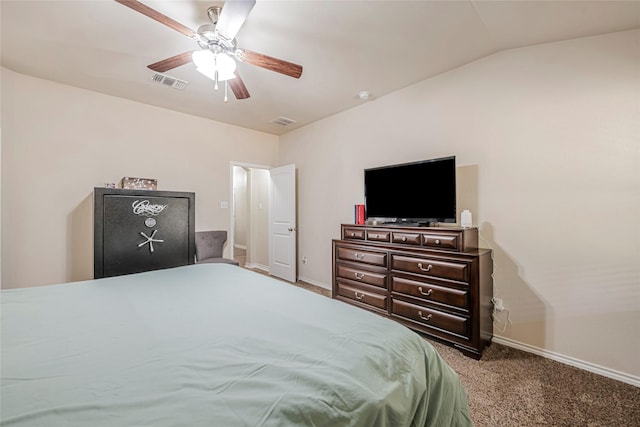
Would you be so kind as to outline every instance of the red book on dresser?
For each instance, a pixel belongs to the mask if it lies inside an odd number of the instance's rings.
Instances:
[[[355,207],[355,216],[354,220],[355,224],[365,224],[365,205],[361,204],[356,204]]]

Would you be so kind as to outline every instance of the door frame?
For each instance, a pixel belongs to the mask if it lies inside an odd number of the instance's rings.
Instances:
[[[271,170],[275,166],[271,166],[234,161],[230,161],[229,174],[230,189],[229,194],[230,194],[229,209],[229,231],[228,235],[229,251],[229,256],[232,260],[234,257],[235,231],[235,221],[234,216],[235,212],[234,193],[234,175],[233,170],[234,166],[251,169],[258,169]]]

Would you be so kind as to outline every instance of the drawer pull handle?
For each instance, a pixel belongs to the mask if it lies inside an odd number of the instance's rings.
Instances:
[[[355,236],[355,232],[352,232],[351,235],[353,238]]]
[[[436,245],[439,245],[440,244],[440,240],[438,239],[436,239],[435,242]]]
[[[425,316],[423,316],[422,311],[418,311],[418,315],[420,319],[426,321],[430,321],[432,317],[432,314],[428,314],[425,318]]]
[[[421,271],[428,272],[434,267],[430,264],[425,269],[422,264],[423,263],[418,263],[418,267]]]
[[[354,254],[355,258],[362,260],[363,258],[364,260],[365,255],[364,254],[356,253]]]
[[[430,289],[426,292],[424,292],[422,287],[418,287],[418,289],[421,295],[428,296],[432,295],[433,289]]]
[[[365,274],[363,273],[361,273],[355,272],[355,275],[356,279],[361,280],[364,278]]]
[[[404,242],[408,241],[407,240],[407,237],[405,236],[403,236],[401,240]]]
[[[364,300],[363,299],[365,295],[364,293],[360,293],[360,294],[356,291],[354,291],[356,299],[360,300]]]

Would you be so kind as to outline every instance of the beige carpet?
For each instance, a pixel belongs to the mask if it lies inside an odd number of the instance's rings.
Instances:
[[[555,426],[582,427],[610,426],[621,427],[640,427],[640,388],[585,371],[525,352],[494,343],[486,349],[480,361],[465,356],[457,350],[440,343],[427,339],[458,374],[468,396],[472,420],[475,427],[501,427]],[[295,285],[329,297],[330,291],[299,281]]]
[[[473,422],[475,427],[513,426],[640,426],[640,388],[636,387],[515,349],[494,343],[488,347],[480,361],[463,356],[459,351],[439,343],[428,340],[458,374],[467,393]]]

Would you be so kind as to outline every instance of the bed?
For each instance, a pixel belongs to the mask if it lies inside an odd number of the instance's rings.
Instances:
[[[333,426],[471,426],[467,399],[456,374],[419,335],[390,320],[257,273],[226,264],[200,264],[90,281],[1,291],[1,426]]]

